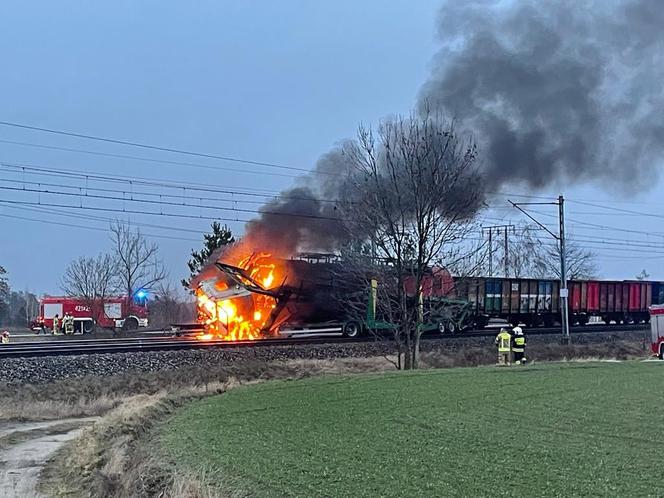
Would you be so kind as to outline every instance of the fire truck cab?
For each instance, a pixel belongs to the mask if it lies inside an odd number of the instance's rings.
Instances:
[[[95,324],[103,328],[119,328],[125,330],[134,330],[148,325],[147,311],[146,307],[133,303],[129,303],[125,297],[115,297],[104,300],[102,313],[93,313],[90,304],[81,298],[56,296],[48,296],[41,299],[40,304],[40,315],[33,325],[33,329],[38,330],[42,328],[53,329],[53,318],[57,314],[61,320],[66,312],[74,317],[74,333],[89,333],[94,330]],[[95,320],[95,314],[99,316]]]
[[[653,305],[649,307],[651,330],[651,348],[653,353],[661,359],[664,359],[664,305]]]

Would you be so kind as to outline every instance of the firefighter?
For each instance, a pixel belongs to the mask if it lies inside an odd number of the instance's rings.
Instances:
[[[1,337],[1,343],[4,344],[9,344],[10,340],[10,335],[8,331],[6,330],[2,332]]]
[[[68,311],[63,319],[63,323],[64,333],[67,335],[72,335],[74,332],[74,322],[73,317]]]
[[[514,360],[517,365],[525,364],[527,360],[525,356],[526,338],[521,327],[517,326],[513,328],[513,333],[512,350],[514,354]]]
[[[53,318],[53,322],[52,333],[54,335],[59,335],[60,325],[60,323],[59,314],[55,314]]]
[[[500,332],[496,337],[495,341],[498,351],[498,365],[504,365],[509,366],[511,362],[511,345],[512,337],[507,329],[502,328]]]

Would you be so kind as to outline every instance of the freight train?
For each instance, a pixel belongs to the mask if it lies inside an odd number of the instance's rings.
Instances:
[[[438,325],[440,332],[456,332],[464,329],[485,327],[491,319],[502,319],[514,325],[523,324],[529,327],[545,326],[549,327],[561,323],[560,302],[560,281],[555,279],[476,277],[453,277],[444,268],[433,268],[423,280],[422,289],[425,303],[443,300],[453,304],[459,311],[453,313]],[[594,316],[608,324],[646,323],[650,320],[649,309],[651,305],[664,304],[664,282],[629,280],[570,280],[568,284],[568,300],[570,324],[585,326]],[[412,282],[406,277],[406,289],[410,294],[414,294]],[[319,273],[300,269],[299,274]],[[318,303],[326,292],[318,293]],[[466,306],[459,308],[459,304],[466,302]]]
[[[327,332],[338,331],[352,337],[367,331],[393,328],[376,303],[379,298],[375,288],[368,288],[368,279],[374,280],[373,286],[386,285],[375,281],[369,268],[363,278],[351,272],[342,261],[321,255],[308,255],[297,259],[275,260],[264,268],[279,268],[278,284],[268,288],[252,277],[251,269],[217,263],[218,272],[202,282],[197,291],[202,319],[200,323],[218,334],[233,331],[233,324],[250,331],[253,338],[296,330]],[[523,324],[529,327],[550,326],[560,323],[560,281],[553,279],[475,277],[453,277],[445,268],[432,268],[422,281],[424,330],[437,330],[443,333],[482,328],[488,325],[491,319],[502,319],[514,325]],[[569,296],[569,317],[572,325],[585,325],[595,316],[607,323],[640,323],[649,321],[649,306],[664,303],[664,282],[641,281],[575,280],[568,282]],[[412,299],[416,295],[412,277],[404,278],[405,290]],[[256,316],[255,320],[247,325],[237,320],[240,315],[246,317]],[[231,310],[225,303],[234,302]]]
[[[517,278],[503,278],[482,277],[478,278],[455,278],[454,296],[470,302],[478,323],[487,322],[491,318],[500,318],[514,324],[521,323],[531,327],[543,325],[550,326],[560,322],[560,282],[556,280]],[[648,307],[654,304],[664,304],[664,282],[641,281],[583,280],[573,280],[568,282],[570,323],[574,325],[586,325],[592,317],[598,317],[606,323],[637,323],[649,321]]]

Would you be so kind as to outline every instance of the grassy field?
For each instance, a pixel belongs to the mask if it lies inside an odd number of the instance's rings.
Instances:
[[[187,405],[162,427],[161,442],[165,450],[185,467],[204,470],[212,482],[256,496],[611,496],[661,496],[664,491],[661,468],[664,461],[664,414],[661,390],[664,365],[654,362],[548,364],[506,369],[488,367],[282,381],[246,386]]]

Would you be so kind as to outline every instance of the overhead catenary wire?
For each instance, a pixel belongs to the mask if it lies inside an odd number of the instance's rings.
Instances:
[[[80,198],[89,198],[101,200],[107,200],[128,203],[138,203],[162,206],[185,207],[200,209],[238,212],[265,215],[291,217],[309,219],[334,221],[338,222],[343,220],[339,218],[327,216],[263,210],[249,209],[234,207],[205,206],[198,204],[189,204],[182,202],[156,201],[143,199],[116,197],[85,193],[67,192],[55,192],[47,190],[14,187],[0,186],[0,190],[5,190],[17,192],[26,192],[47,195],[66,196]]]
[[[158,212],[154,212],[135,210],[99,207],[95,206],[82,206],[30,201],[0,200],[0,204],[8,203],[17,205],[30,206],[38,206],[77,209],[100,212],[110,212],[115,213],[157,216],[187,219],[195,219],[215,221],[221,221],[247,223],[253,220],[234,218],[229,218],[217,216],[207,216],[176,213]]]
[[[270,167],[274,168],[311,173],[309,169],[269,162],[244,159],[231,156],[206,153],[169,147],[158,146],[134,141],[122,140],[106,137],[102,137],[89,134],[79,133],[12,122],[4,121],[0,121],[0,125],[5,126],[77,138],[101,142],[140,148],[145,149],[206,158],[238,163]]]
[[[23,212],[26,211],[43,214],[51,215],[59,217],[65,217],[69,219],[74,218],[90,221],[101,222],[108,224],[119,221],[125,221],[114,218],[98,216],[85,213],[77,213],[70,210],[49,208],[34,206],[14,206],[6,203],[12,201],[4,201],[0,200],[0,207],[3,207]],[[141,222],[134,220],[129,222],[132,226],[152,228],[171,231],[202,235],[205,229],[195,229],[180,227],[169,225],[163,225]],[[46,223],[50,222],[47,220],[42,220]]]
[[[191,191],[221,193],[242,196],[266,198],[311,201],[326,203],[338,203],[340,200],[287,194],[271,190],[265,190],[244,188],[232,189],[225,186],[216,186],[208,184],[201,184],[181,182],[173,182],[169,183],[164,181],[159,182],[149,178],[93,173],[83,171],[52,168],[28,164],[22,164],[0,161],[0,167],[18,172],[34,172],[49,176],[77,178],[83,181],[93,181],[123,183],[133,186],[137,185]],[[242,190],[255,190],[246,192]]]
[[[45,189],[36,189],[0,186],[0,190],[8,190],[18,192],[25,192],[59,196],[66,196],[78,198],[88,198],[113,201],[125,203],[139,203],[162,206],[186,207],[200,209],[228,211],[257,214],[265,214],[279,216],[291,216],[334,221],[345,221],[340,218],[315,215],[281,212],[263,211],[233,207],[205,206],[183,202],[170,202],[162,199],[156,200],[141,199],[134,197],[143,195],[154,196],[162,196],[159,194],[149,193],[131,192],[132,197],[125,197],[130,193],[122,190],[123,197],[90,194],[89,192],[56,192]],[[610,245],[616,245],[632,247],[651,248],[655,249],[664,247],[646,242],[636,242],[622,241],[618,242],[610,241],[606,237],[591,239],[587,236],[574,236],[574,239],[587,243]],[[154,215],[159,213],[131,210],[131,212]],[[58,205],[67,208],[76,208],[76,205]],[[52,204],[39,201],[36,205],[52,205]],[[130,212],[124,207],[122,210],[114,210],[114,212]]]
[[[25,221],[44,223],[48,223],[49,225],[66,226],[64,227],[83,229],[106,232],[108,232],[108,230],[104,228],[87,226],[55,221],[48,221],[27,217],[0,213],[0,217]],[[198,239],[186,238],[166,235],[145,233],[145,236],[165,239],[178,240],[192,242],[198,242]]]
[[[299,178],[301,175],[282,173],[278,173],[270,171],[257,171],[244,169],[210,165],[195,163],[152,158],[122,154],[109,153],[97,151],[49,145],[0,139],[0,143],[20,146],[37,148],[92,155],[102,157],[106,157],[136,161],[191,167],[210,170],[252,174],[283,177],[288,178]]]

